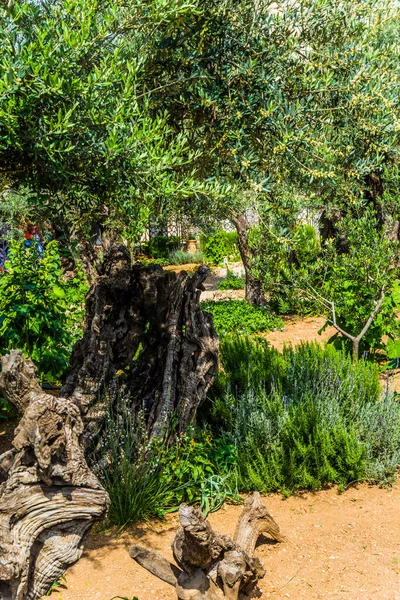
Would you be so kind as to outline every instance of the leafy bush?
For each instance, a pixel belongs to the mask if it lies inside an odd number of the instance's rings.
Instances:
[[[389,395],[381,396],[378,368],[375,364],[362,361],[353,366],[349,356],[331,346],[323,347],[316,343],[287,348],[281,353],[269,347],[264,341],[227,335],[221,342],[221,372],[212,396],[211,415],[214,428],[232,440],[236,448],[238,486],[242,490],[258,490],[264,492],[280,490],[288,493],[301,488],[317,489],[331,482],[343,485],[356,480],[387,481],[394,477],[400,464],[400,405]]]
[[[172,265],[177,265],[195,263],[201,264],[204,260],[203,254],[200,250],[193,254],[181,250],[177,250],[172,252],[168,255],[168,263]]]
[[[324,276],[326,268],[322,259],[319,239],[315,227],[305,224],[299,224],[291,215],[285,223],[263,221],[262,225],[252,228],[250,239],[254,254],[253,269],[254,275],[263,281],[263,286],[268,298],[268,304],[274,312],[284,315],[289,314],[300,314],[321,313],[321,306],[302,291],[302,281],[312,281],[318,286],[318,279]]]
[[[150,239],[147,245],[147,253],[150,258],[159,259],[167,259],[170,252],[177,250],[180,246],[180,238],[177,236],[161,236],[156,236]]]
[[[202,302],[201,305],[202,309],[212,314],[215,328],[218,334],[221,335],[235,331],[239,333],[248,334],[268,331],[272,329],[282,327],[283,321],[270,313],[266,308],[253,306],[249,305],[245,300],[225,300],[216,302],[212,301]]]
[[[23,243],[13,242],[10,249],[9,258],[5,265],[4,271],[0,274],[0,354],[17,347],[34,361],[38,368],[41,379],[52,381],[60,380],[67,366],[72,345],[82,335],[82,323],[84,312],[84,300],[88,288],[82,270],[77,271],[73,279],[64,280],[57,242],[53,241],[47,244],[42,261],[35,245],[26,249]]]
[[[237,232],[227,232],[223,230],[220,230],[210,235],[203,234],[200,239],[201,247],[205,257],[206,261],[212,264],[217,265],[223,262],[224,258],[228,258],[230,260],[240,260],[240,255],[238,245],[238,236]]]
[[[234,447],[221,440],[214,440],[208,432],[193,429],[175,438],[172,444],[168,444],[163,440],[149,442],[142,414],[135,421],[129,408],[121,398],[116,411],[111,411],[106,420],[106,426],[98,446],[90,458],[93,468],[109,494],[111,502],[108,517],[111,523],[122,527],[139,520],[145,520],[155,516],[161,517],[166,513],[177,509],[181,502],[197,503],[206,512],[216,510],[226,498],[237,499],[236,492],[232,485],[229,470],[234,460]]]
[[[232,290],[245,289],[246,282],[244,278],[239,277],[232,272],[228,270],[227,273],[226,278],[218,283],[217,288],[219,290]]]

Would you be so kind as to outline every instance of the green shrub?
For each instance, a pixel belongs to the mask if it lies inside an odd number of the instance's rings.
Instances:
[[[289,493],[297,489],[316,489],[330,483],[337,483],[342,486],[352,481],[367,480],[383,483],[393,479],[400,464],[400,405],[389,395],[381,395],[378,367],[372,363],[361,361],[353,366],[349,356],[329,345],[325,347],[313,342],[286,349],[281,353],[271,348],[264,341],[227,335],[221,342],[221,372],[212,396],[210,414],[214,429],[232,441],[236,448],[236,470],[239,488],[243,491],[256,490],[264,492],[279,490]]]
[[[240,255],[238,245],[238,236],[237,232],[227,232],[223,230],[220,230],[210,235],[203,234],[200,239],[201,247],[205,257],[206,261],[212,264],[217,265],[223,262],[224,258],[235,261],[240,260]]]
[[[160,518],[167,512],[177,510],[181,502],[197,503],[206,513],[217,509],[227,498],[238,500],[229,471],[234,461],[234,447],[223,440],[214,440],[208,432],[194,429],[174,438],[173,443],[168,444],[163,440],[148,441],[142,413],[135,421],[130,410],[120,398],[116,411],[111,411],[106,419],[106,425],[96,450],[91,454],[89,459],[95,472],[102,482],[110,497],[110,506],[108,517],[110,523],[121,527],[139,520],[145,520],[155,516]]]
[[[177,236],[164,236],[160,235],[154,237],[150,239],[147,245],[147,253],[150,258],[159,259],[167,259],[170,252],[177,250],[180,246],[180,238]]]
[[[53,241],[46,245],[43,260],[40,259],[36,246],[25,248],[23,242],[13,242],[4,270],[0,275],[0,354],[17,347],[34,361],[38,368],[41,379],[52,381],[60,380],[68,364],[70,354],[73,344],[82,336],[82,324],[84,312],[84,302],[88,287],[81,269],[77,270],[73,279],[64,280],[57,242]]]
[[[239,333],[248,334],[267,331],[283,326],[283,321],[270,313],[266,308],[251,306],[244,300],[225,300],[216,302],[212,301],[202,302],[201,305],[202,309],[212,314],[215,328],[218,334],[221,335],[235,331]]]
[[[168,263],[172,265],[177,265],[195,263],[201,264],[204,260],[203,254],[200,250],[193,254],[180,250],[175,250],[168,255]]]
[[[217,288],[219,290],[232,290],[245,289],[246,283],[244,278],[239,277],[232,272],[228,270],[227,273],[226,278],[218,283]]]

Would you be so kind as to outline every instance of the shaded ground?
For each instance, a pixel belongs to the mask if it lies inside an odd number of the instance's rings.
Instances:
[[[341,600],[400,600],[400,541],[398,535],[400,527],[400,486],[396,485],[391,491],[363,485],[339,495],[336,489],[306,494],[284,500],[279,494],[265,497],[265,502],[287,539],[284,543],[276,544],[264,538],[260,540],[256,553],[264,562],[267,573],[260,585],[261,598],[288,598],[314,600],[322,598]],[[52,594],[53,600],[108,600],[117,595],[131,598],[136,595],[141,600],[176,600],[173,589],[152,576],[130,559],[127,551],[132,543],[139,543],[162,552],[165,556],[171,558],[170,544],[175,532],[177,520],[175,515],[165,521],[137,527],[119,537],[104,533],[91,535],[82,559],[66,573],[67,589]],[[227,506],[209,517],[214,528],[224,533],[232,534],[241,508],[237,506]]]
[[[18,423],[17,421],[0,420],[0,456],[4,452],[8,451],[10,449],[14,435],[14,431]]]

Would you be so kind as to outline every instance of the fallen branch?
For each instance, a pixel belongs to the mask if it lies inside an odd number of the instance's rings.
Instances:
[[[178,600],[237,600],[240,594],[249,594],[254,592],[258,581],[266,575],[261,561],[253,556],[257,539],[261,533],[269,534],[275,541],[284,541],[278,526],[265,507],[258,493],[253,493],[246,501],[233,538],[215,532],[200,510],[184,504],[179,509],[180,526],[175,536],[172,546],[174,557],[178,567],[168,562],[161,554],[135,545],[130,549],[130,556],[155,576],[175,587]]]

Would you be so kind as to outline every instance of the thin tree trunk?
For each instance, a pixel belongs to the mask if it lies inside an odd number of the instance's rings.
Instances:
[[[232,222],[236,228],[238,235],[238,245],[245,272],[246,286],[246,300],[251,305],[263,306],[266,302],[262,289],[262,282],[254,276],[252,272],[254,253],[249,244],[248,233],[245,217],[232,211],[230,217]]]
[[[358,338],[354,338],[352,341],[352,356],[353,364],[356,364],[358,360],[359,356],[359,347],[360,341]]]

